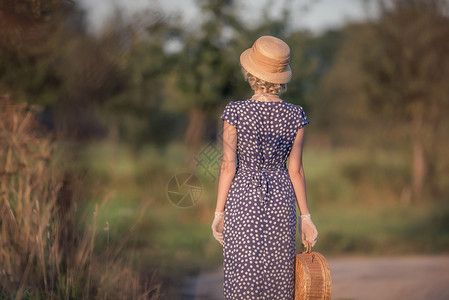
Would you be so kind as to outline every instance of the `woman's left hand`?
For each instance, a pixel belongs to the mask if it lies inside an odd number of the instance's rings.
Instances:
[[[219,213],[217,214],[216,212],[215,217],[211,226],[214,238],[218,241],[223,245],[223,238],[224,218],[224,214]]]
[[[318,232],[314,224],[311,219],[310,214],[306,214],[308,215],[301,215],[299,219],[300,221],[300,230],[302,241],[308,240],[310,243],[312,247],[316,244],[318,235]]]

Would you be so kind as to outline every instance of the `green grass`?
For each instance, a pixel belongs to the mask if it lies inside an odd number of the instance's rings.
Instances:
[[[401,201],[401,191],[407,186],[409,167],[407,159],[400,153],[388,152],[365,152],[354,149],[346,149],[324,152],[306,148],[303,155],[309,203],[314,221],[319,231],[319,240],[315,250],[328,254],[342,254],[357,253],[377,255],[411,253],[440,253],[449,250],[449,204],[430,200],[426,204],[414,205]],[[97,144],[86,148],[84,153],[86,164],[90,169],[93,177],[101,178],[105,191],[114,194],[99,212],[99,224],[110,223],[109,243],[119,243],[125,236],[127,241],[123,256],[138,252],[139,259],[145,267],[157,268],[162,276],[174,276],[197,272],[201,269],[214,267],[222,262],[222,249],[220,244],[214,240],[210,229],[215,205],[217,181],[197,173],[203,185],[203,193],[198,205],[187,209],[177,208],[169,202],[166,193],[167,182],[178,172],[187,171],[187,163],[183,146],[173,144],[162,150],[149,147],[135,154],[121,144],[114,148],[107,144]],[[148,204],[142,219],[135,223],[143,204]],[[99,247],[107,247],[105,232]],[[296,242],[299,248],[299,234]],[[134,230],[128,230],[135,225]]]

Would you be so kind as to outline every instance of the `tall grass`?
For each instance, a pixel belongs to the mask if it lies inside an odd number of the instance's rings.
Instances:
[[[101,252],[94,250],[99,233],[110,228],[97,225],[97,218],[101,205],[96,207],[93,213],[83,215],[82,208],[88,197],[82,177],[64,170],[61,165],[65,156],[58,143],[39,128],[36,118],[35,110],[24,105],[12,104],[0,98],[0,299],[159,299],[161,295],[161,285],[155,282],[154,273],[151,279],[145,278],[118,255],[120,249],[111,249]]]

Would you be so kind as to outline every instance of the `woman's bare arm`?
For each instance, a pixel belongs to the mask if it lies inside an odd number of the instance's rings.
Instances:
[[[294,190],[299,208],[302,215],[309,214],[306,192],[305,177],[304,171],[302,163],[302,154],[304,134],[304,127],[299,129],[296,136],[289,158],[288,170],[290,177]]]
[[[225,204],[231,184],[235,174],[236,170],[236,156],[237,136],[237,132],[235,127],[231,125],[226,121],[224,121],[223,136],[223,159],[220,174],[218,188],[217,202],[215,212],[224,212],[225,208]]]

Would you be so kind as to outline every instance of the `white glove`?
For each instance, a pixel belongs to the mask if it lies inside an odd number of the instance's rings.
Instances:
[[[224,218],[224,213],[219,212],[215,212],[215,216],[213,222],[211,226],[214,238],[218,241],[223,245],[223,238]]]
[[[310,214],[305,214],[307,215],[301,215],[299,219],[299,228],[302,240],[304,245],[305,245],[303,241],[308,240],[313,248],[317,240],[318,234],[318,232],[313,222],[312,222]]]

